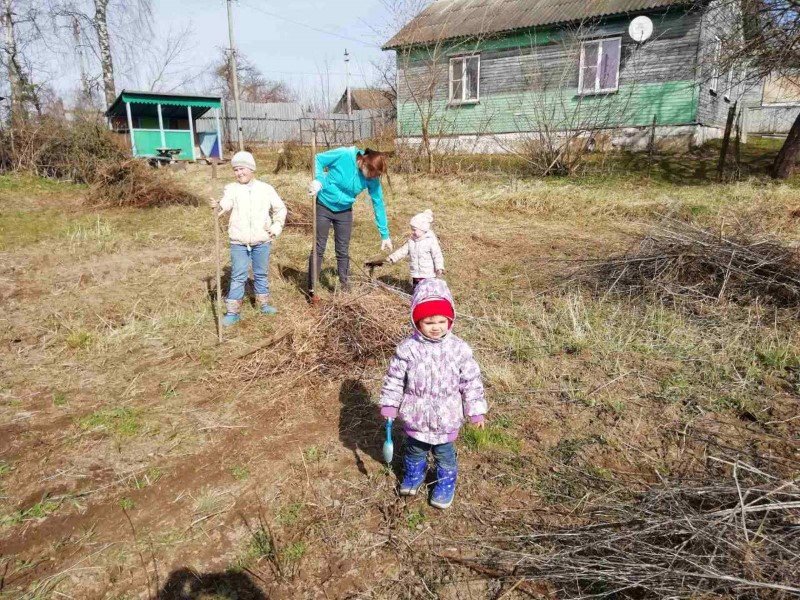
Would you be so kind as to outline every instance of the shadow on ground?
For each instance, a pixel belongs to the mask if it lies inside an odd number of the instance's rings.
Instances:
[[[357,468],[364,475],[368,474],[362,454],[379,464],[383,464],[382,448],[384,436],[384,420],[380,415],[378,407],[370,401],[370,393],[359,379],[347,379],[341,384],[339,398],[340,402],[339,437],[342,444],[353,452]]]
[[[391,275],[380,275],[378,280],[390,286],[400,290],[408,294],[412,294],[414,289],[413,284],[409,279],[401,279]]]
[[[307,279],[308,275],[307,271],[301,271],[293,267],[282,265],[279,268],[279,272],[282,278],[293,284],[304,296],[308,294],[308,284]],[[330,291],[334,291],[338,280],[336,270],[332,268],[325,268],[320,272],[320,276],[318,284],[321,288]]]
[[[182,568],[172,573],[158,594],[157,600],[199,600],[209,598],[221,600],[267,600],[268,596],[262,591],[246,573],[236,572],[200,573],[188,568]]]

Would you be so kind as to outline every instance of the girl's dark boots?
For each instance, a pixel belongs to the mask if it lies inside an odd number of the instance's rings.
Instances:
[[[404,465],[404,476],[400,488],[400,495],[405,496],[415,496],[424,482],[427,470],[427,459],[424,455],[420,458],[405,455],[403,459]]]
[[[454,498],[456,482],[458,473],[458,467],[450,469],[439,466],[438,465],[436,471],[437,479],[431,495],[430,504],[435,507],[441,509],[447,509],[452,503]]]

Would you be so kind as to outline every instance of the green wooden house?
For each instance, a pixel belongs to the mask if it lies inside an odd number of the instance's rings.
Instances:
[[[219,117],[222,106],[221,97],[147,92],[123,90],[106,112],[110,128],[129,137],[132,152],[135,157],[151,158],[173,154],[177,160],[198,160],[198,152],[207,158],[223,158],[223,143]],[[216,110],[216,133],[197,134],[196,121],[210,110]]]
[[[397,52],[397,133],[403,143],[418,144],[431,139],[448,144],[451,149],[482,152],[505,151],[534,132],[585,130],[592,137],[600,133],[614,146],[646,146],[654,128],[658,137],[680,136],[695,144],[722,135],[729,106],[747,94],[741,73],[720,71],[722,40],[736,17],[729,2],[670,0],[435,0],[383,46]]]

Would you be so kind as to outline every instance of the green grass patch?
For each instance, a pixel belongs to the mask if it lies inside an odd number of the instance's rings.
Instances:
[[[418,510],[416,510],[408,513],[406,517],[406,524],[408,528],[415,529],[421,527],[424,523],[426,519],[424,513]]]
[[[0,527],[5,527],[17,525],[26,521],[42,519],[55,512],[61,505],[60,501],[45,499],[27,509],[18,511],[8,515],[0,516]]]
[[[280,509],[276,518],[276,522],[281,525],[290,526],[296,523],[299,519],[304,507],[302,503],[297,502],[286,505]]]
[[[236,480],[240,481],[244,481],[250,477],[250,473],[249,469],[245,466],[241,465],[234,465],[230,470],[231,474]]]
[[[52,397],[53,405],[56,407],[63,407],[68,405],[67,393],[58,391],[60,392],[54,392]]]
[[[518,453],[521,449],[521,442],[504,428],[494,424],[488,424],[482,429],[470,426],[466,427],[462,433],[462,439],[466,447],[472,451],[477,451],[491,449]]]
[[[101,410],[93,413],[79,420],[78,425],[85,430],[100,430],[116,437],[123,438],[135,436],[140,432],[142,425],[139,410],[122,407]]]
[[[90,332],[82,329],[78,329],[70,332],[67,336],[65,342],[70,349],[79,350],[87,350],[95,343],[95,336]]]

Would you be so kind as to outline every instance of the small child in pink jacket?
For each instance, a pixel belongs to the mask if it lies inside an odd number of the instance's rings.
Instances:
[[[381,394],[381,415],[387,419],[398,417],[403,422],[407,439],[404,457],[404,475],[400,488],[400,495],[415,495],[426,478],[428,453],[432,451],[436,470],[436,482],[430,500],[432,506],[443,509],[448,508],[453,501],[458,470],[454,443],[466,418],[482,429],[487,408],[480,369],[468,344],[451,333],[455,313],[453,300],[446,283],[440,279],[427,279],[418,284],[413,297],[411,310],[414,333],[399,344],[388,368]]]
[[[433,212],[429,209],[414,216],[410,221],[411,235],[405,243],[387,258],[388,263],[393,264],[407,257],[410,263],[410,274],[415,288],[424,279],[441,277],[444,271],[444,257],[438,239],[432,230]]]

